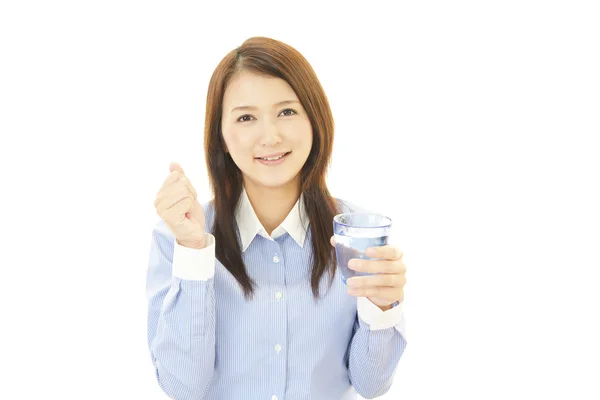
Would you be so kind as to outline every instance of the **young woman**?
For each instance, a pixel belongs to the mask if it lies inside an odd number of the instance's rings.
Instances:
[[[332,151],[334,124],[327,98],[310,64],[295,48],[274,39],[259,37],[249,39],[222,59],[211,78],[207,96],[205,130],[205,154],[214,200],[200,206],[196,192],[180,166],[174,162],[154,203],[161,219],[153,231],[147,280],[148,309],[148,342],[159,385],[165,393],[176,400],[223,399],[319,400],[356,399],[356,392],[369,399],[387,393],[406,345],[402,311],[405,271],[400,250],[392,246],[376,247],[373,256],[382,260],[351,260],[350,268],[377,274],[350,278],[345,286],[337,272],[333,243],[333,218],[337,213],[359,211],[355,205],[331,197],[324,180]]]

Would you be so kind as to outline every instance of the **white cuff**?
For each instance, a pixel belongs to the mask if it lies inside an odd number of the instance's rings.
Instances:
[[[380,308],[365,297],[357,297],[357,308],[358,316],[365,322],[370,325],[370,330],[379,330],[394,327],[405,337],[404,319],[403,310],[403,302],[392,308],[386,311],[381,310]]]
[[[182,279],[189,280],[198,280],[205,281],[214,276],[215,268],[215,239],[213,235],[206,233],[206,246],[201,249],[195,249],[182,246],[177,243],[177,240],[174,241],[174,248],[172,270],[173,275]]]

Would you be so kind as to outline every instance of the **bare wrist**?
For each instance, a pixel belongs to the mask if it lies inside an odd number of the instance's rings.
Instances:
[[[202,249],[205,247],[206,241],[204,237],[203,238],[198,240],[184,241],[177,240],[178,244],[184,247],[195,249]]]

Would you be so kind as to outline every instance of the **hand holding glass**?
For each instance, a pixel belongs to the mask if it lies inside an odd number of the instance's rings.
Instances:
[[[365,252],[367,248],[387,245],[389,233],[391,228],[391,219],[381,215],[369,213],[343,213],[335,216],[333,220],[334,228],[334,235],[337,263],[344,284],[350,277],[372,275],[370,273],[354,271],[348,267],[348,262],[354,258],[366,260],[377,259],[366,256]]]

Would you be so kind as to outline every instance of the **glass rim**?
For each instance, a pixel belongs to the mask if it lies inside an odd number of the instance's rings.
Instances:
[[[349,212],[345,213],[336,214],[333,219],[336,224],[343,226],[356,228],[367,229],[379,229],[389,227],[391,226],[392,222],[391,218],[381,214],[376,213],[364,212]],[[384,225],[370,226],[363,226],[343,223],[339,221],[339,218],[345,216],[356,216],[359,215],[366,215],[377,216],[388,222]]]

